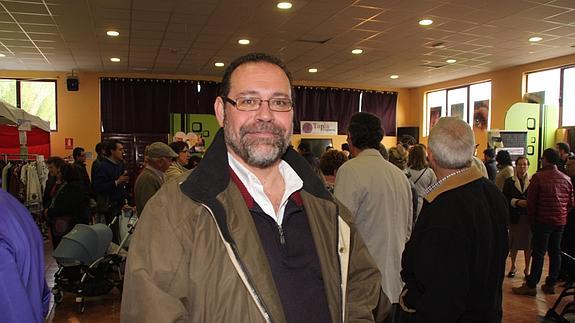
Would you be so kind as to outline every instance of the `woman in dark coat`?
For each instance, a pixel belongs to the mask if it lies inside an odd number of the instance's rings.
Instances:
[[[524,273],[526,277],[529,273],[530,258],[531,250],[530,246],[531,236],[530,226],[527,215],[527,192],[529,184],[529,173],[528,175],[529,161],[525,156],[521,156],[516,161],[515,175],[505,180],[503,188],[503,192],[509,202],[510,226],[509,238],[510,246],[511,268],[508,274],[510,278],[515,277],[516,269],[515,263],[518,250],[524,250],[525,266]]]
[[[56,248],[64,235],[71,231],[75,225],[79,223],[88,224],[90,220],[89,199],[89,194],[84,186],[76,169],[71,164],[66,164],[61,167],[57,175],[58,181],[62,183],[55,192],[46,213],[50,224],[53,247]]]

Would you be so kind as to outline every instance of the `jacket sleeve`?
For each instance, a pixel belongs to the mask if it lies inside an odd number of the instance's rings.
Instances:
[[[118,178],[110,178],[111,176],[106,172],[106,168],[104,165],[100,165],[96,170],[92,182],[93,190],[97,193],[103,193],[112,191],[116,187],[115,180]]]
[[[2,322],[10,323],[23,322],[40,322],[43,318],[37,317],[40,311],[33,308],[31,301],[24,285],[14,258],[14,255],[6,244],[0,242],[0,278],[0,288],[3,292],[0,293],[0,317],[2,317]],[[41,295],[34,295],[40,298]]]
[[[381,275],[365,244],[358,231],[356,230],[348,210],[344,209],[340,213],[345,222],[350,226],[350,251],[348,273],[346,302],[347,322],[383,322],[390,312],[391,305],[387,297],[383,292],[381,288]]]
[[[179,224],[171,221],[170,213],[173,209],[166,200],[166,194],[162,195],[158,194],[149,201],[138,223],[130,246],[126,269],[121,308],[121,322],[167,322],[186,321],[188,313],[183,302],[186,298],[186,290],[189,285],[186,281],[187,275],[183,272],[187,269],[186,260],[186,254],[190,252],[185,250],[182,243],[188,238],[182,235]]]
[[[527,198],[527,202],[528,206],[527,207],[528,217],[531,223],[533,223],[537,217],[538,202],[539,196],[539,178],[536,173],[532,178],[529,184]]]
[[[407,244],[402,257],[402,279],[406,284],[404,288],[407,292],[403,299],[408,307],[416,310],[417,322],[455,322],[465,309],[465,299],[469,286],[469,276],[467,270],[461,270],[461,266],[466,263],[465,257],[468,254],[465,239],[457,233],[445,228],[436,227],[432,229],[418,231],[419,236],[413,236]]]
[[[356,217],[360,202],[363,198],[364,192],[364,188],[359,184],[358,179],[353,172],[352,168],[347,168],[342,166],[338,171],[335,184],[334,193],[335,197],[345,205],[351,212],[354,217],[355,215]]]

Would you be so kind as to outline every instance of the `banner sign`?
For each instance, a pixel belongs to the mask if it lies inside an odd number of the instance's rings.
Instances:
[[[331,121],[300,121],[301,130],[301,134],[308,134],[329,135],[338,135],[338,123]]]

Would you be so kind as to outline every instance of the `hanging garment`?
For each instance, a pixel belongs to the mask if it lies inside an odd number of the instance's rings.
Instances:
[[[5,166],[3,167],[2,172],[2,188],[3,190],[8,191],[8,173],[12,167],[13,166],[10,162]]]
[[[42,207],[42,190],[37,171],[36,162],[32,162],[23,166],[21,172],[20,178],[26,189],[25,204],[32,213],[40,211]]]

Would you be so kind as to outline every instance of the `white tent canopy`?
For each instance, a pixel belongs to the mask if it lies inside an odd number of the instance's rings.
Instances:
[[[28,120],[31,122],[31,126],[39,128],[47,132],[50,132],[50,123],[21,109],[17,108],[6,102],[0,99],[0,124],[6,124],[19,125],[21,121],[18,120]]]

